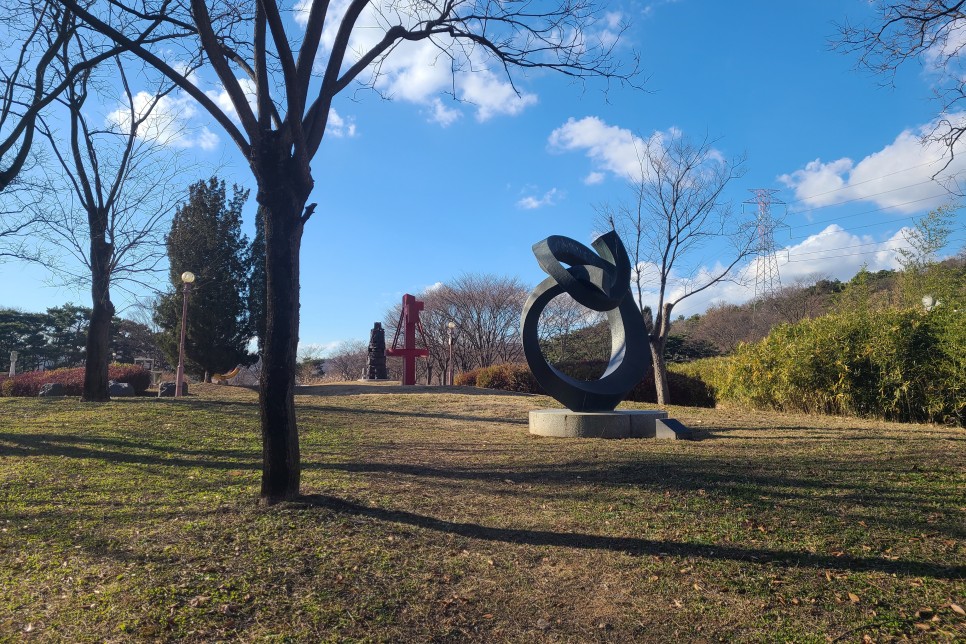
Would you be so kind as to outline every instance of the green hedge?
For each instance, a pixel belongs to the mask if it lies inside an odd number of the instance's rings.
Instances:
[[[702,360],[674,367],[678,371],[705,381],[719,400],[747,407],[876,417],[906,422],[925,421],[963,425],[966,414],[966,314],[951,306],[939,307],[928,313],[914,309],[842,312],[775,328],[762,342],[740,346],[732,356]]]
[[[472,386],[525,393],[545,394],[525,363],[508,363],[461,373],[455,379],[455,384],[461,386]],[[711,389],[700,379],[681,373],[669,372],[668,376],[671,404],[705,407],[713,407],[715,402]],[[555,366],[564,373],[580,380],[594,380],[599,378],[606,369],[606,361],[584,361],[560,363]],[[652,371],[648,371],[644,378],[629,393],[625,400],[639,402],[656,403],[656,390]]]

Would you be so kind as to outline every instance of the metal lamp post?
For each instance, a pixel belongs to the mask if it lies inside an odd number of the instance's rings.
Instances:
[[[185,271],[181,276],[183,283],[183,308],[182,312],[181,325],[179,349],[179,361],[177,371],[175,389],[175,397],[182,397],[182,383],[184,375],[184,353],[186,329],[187,303],[191,285],[195,280],[195,275],[189,271]]]
[[[449,354],[448,359],[449,374],[448,383],[451,387],[454,383],[454,375],[453,352],[453,331],[456,326],[455,322],[450,321],[447,323],[448,345]]]

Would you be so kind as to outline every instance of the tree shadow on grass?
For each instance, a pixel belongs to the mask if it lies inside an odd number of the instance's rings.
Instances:
[[[384,394],[408,394],[494,396],[536,397],[536,394],[472,387],[421,385],[404,386],[397,384],[381,384],[348,383],[344,384],[314,385],[296,386],[295,395],[326,396],[375,395]]]
[[[528,425],[528,419],[514,418],[505,418],[434,412],[399,411],[395,410],[356,408],[311,404],[303,404],[297,409],[325,413],[338,413],[393,417],[427,418],[468,422],[478,422],[502,424]]]
[[[261,453],[256,451],[206,448],[197,449],[123,440],[65,434],[21,434],[0,432],[0,452],[5,456],[54,456],[83,459],[92,459],[119,463],[209,468],[230,470],[237,469],[260,469]],[[154,452],[149,454],[132,452],[132,450]]]
[[[917,532],[941,532],[954,539],[966,539],[966,528],[951,520],[938,523],[927,522],[923,508],[931,504],[953,507],[958,503],[958,492],[953,485],[947,490],[931,490],[927,499],[919,491],[895,482],[875,481],[855,478],[865,473],[864,466],[843,462],[799,462],[794,473],[777,464],[778,469],[762,469],[760,463],[737,464],[715,459],[694,459],[687,454],[655,453],[624,460],[608,459],[546,463],[544,459],[500,465],[485,463],[446,467],[428,463],[369,461],[313,462],[305,465],[306,470],[325,470],[367,475],[382,479],[418,481],[429,486],[449,486],[454,496],[467,486],[478,492],[558,500],[567,496],[583,497],[595,488],[605,495],[620,490],[671,491],[686,494],[710,493],[739,505],[746,504],[771,512],[776,504],[787,504],[818,517],[828,514],[830,498],[859,520],[875,521],[884,528],[896,527]],[[826,470],[822,476],[809,476],[813,468]],[[857,513],[865,507],[873,514]],[[902,512],[903,517],[892,516],[892,512]],[[890,516],[873,516],[880,511]]]
[[[876,557],[837,556],[759,548],[751,548],[624,537],[615,537],[582,533],[560,533],[551,531],[498,528],[472,523],[459,523],[399,510],[372,507],[325,495],[308,495],[292,503],[313,507],[321,507],[338,513],[362,516],[380,521],[392,522],[469,538],[519,545],[548,546],[611,551],[637,556],[673,556],[770,564],[793,568],[807,568],[856,572],[871,571],[900,575],[952,580],[966,577],[966,566],[938,566],[924,562],[893,560]]]

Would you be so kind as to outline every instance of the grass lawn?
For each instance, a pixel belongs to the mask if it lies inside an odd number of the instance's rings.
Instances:
[[[671,415],[700,430],[702,441],[579,440],[533,437],[527,433],[527,410],[558,405],[546,398],[472,390],[330,385],[307,389],[299,398],[304,500],[263,509],[257,505],[261,455],[256,394],[240,388],[197,386],[186,400],[128,399],[105,404],[82,404],[72,399],[0,399],[0,641],[471,641],[492,642],[889,641],[896,639],[966,642],[966,433],[961,429],[806,416],[671,408]]]

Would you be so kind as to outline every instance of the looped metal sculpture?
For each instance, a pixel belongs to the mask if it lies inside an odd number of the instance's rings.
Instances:
[[[597,238],[592,245],[599,255],[573,239],[561,236],[551,236],[532,247],[540,267],[550,276],[539,284],[530,295],[524,307],[522,317],[522,337],[525,356],[533,375],[547,393],[575,412],[598,411],[612,411],[635,385],[639,384],[651,361],[643,321],[630,292],[630,261],[617,233],[612,231]],[[612,342],[611,355],[607,369],[598,381],[579,381],[563,373],[547,362],[539,346],[538,324],[541,313],[554,298],[566,292],[576,301],[589,309],[607,313]]]

